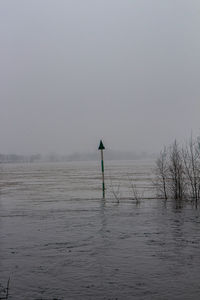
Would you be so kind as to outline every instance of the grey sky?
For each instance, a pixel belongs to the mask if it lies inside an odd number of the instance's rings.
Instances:
[[[0,86],[0,153],[47,153],[54,152],[67,154],[76,151],[93,151],[98,145],[99,139],[103,138],[108,147],[115,150],[152,151],[159,151],[164,144],[169,144],[175,137],[183,141],[191,132],[195,135],[200,134],[200,37],[200,0],[64,0],[1,0],[0,5]]]

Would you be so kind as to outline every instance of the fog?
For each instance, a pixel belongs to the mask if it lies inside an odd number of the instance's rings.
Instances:
[[[154,0],[63,0],[56,1],[45,0],[1,0],[0,5],[0,84],[0,153],[16,153],[20,154],[41,153],[52,153],[69,154],[75,152],[84,152],[96,150],[101,137],[107,148],[115,150],[156,152],[176,138],[183,142],[193,131],[193,135],[199,135],[200,83],[200,41],[199,37],[200,25],[200,2],[196,0],[170,0],[166,1]]]

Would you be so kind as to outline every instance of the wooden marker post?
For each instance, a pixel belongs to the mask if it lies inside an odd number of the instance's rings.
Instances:
[[[104,174],[104,162],[103,155],[103,151],[105,148],[101,139],[100,142],[98,150],[101,150],[101,161],[102,177],[102,186],[103,200],[105,197],[105,189]]]

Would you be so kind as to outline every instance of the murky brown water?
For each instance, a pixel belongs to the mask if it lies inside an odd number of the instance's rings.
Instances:
[[[161,200],[151,199],[143,199],[138,206],[131,198],[130,182],[132,178],[141,191],[144,191],[144,197],[152,197],[152,162],[148,161],[131,162],[113,162],[107,163],[106,168],[107,198],[105,202],[101,198],[101,178],[99,163],[32,164],[6,165],[0,165],[0,283],[6,285],[7,280],[10,275],[10,300],[34,300],[38,299],[51,300],[55,298],[63,300],[74,299],[156,299],[160,300],[183,299],[200,299],[200,211],[189,205],[177,210],[171,201],[165,205]],[[118,204],[113,194],[112,189],[119,190],[118,197],[120,201]]]

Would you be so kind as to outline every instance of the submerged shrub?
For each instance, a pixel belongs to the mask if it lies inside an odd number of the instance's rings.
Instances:
[[[166,200],[169,198],[181,201],[185,199],[189,199],[193,201],[198,202],[200,198],[200,150],[199,139],[194,140],[192,136],[183,148],[179,146],[176,140],[168,148],[164,147],[156,161],[155,173],[156,177],[155,184],[158,195]]]

